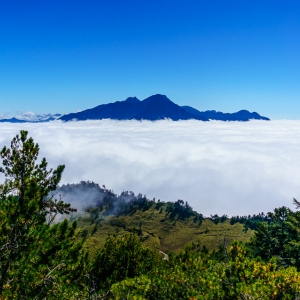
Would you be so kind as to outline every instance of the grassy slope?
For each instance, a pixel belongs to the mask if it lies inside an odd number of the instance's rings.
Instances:
[[[113,216],[103,218],[101,217],[94,219],[88,214],[82,215],[78,220],[78,225],[81,231],[81,235],[86,236],[86,247],[93,256],[97,249],[104,245],[105,240],[109,234],[114,234],[121,235],[134,230],[139,230],[142,235],[142,239],[144,243],[152,248],[165,252],[172,251],[176,253],[183,249],[186,244],[195,243],[200,243],[200,246],[206,245],[209,250],[217,249],[220,244],[224,244],[224,237],[228,246],[233,240],[246,241],[253,235],[253,231],[249,230],[245,233],[243,230],[243,225],[238,223],[230,226],[229,219],[223,223],[215,224],[210,220],[206,219],[200,224],[194,221],[193,217],[183,220],[176,219],[171,220],[164,207],[160,211],[152,207],[145,211],[138,210],[134,214],[121,216],[117,217]]]

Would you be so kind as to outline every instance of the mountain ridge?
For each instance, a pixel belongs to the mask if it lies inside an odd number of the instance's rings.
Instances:
[[[3,116],[0,120],[0,122],[21,123],[34,123],[47,122],[55,120],[59,118],[63,114],[56,114],[58,113],[52,114],[54,113],[42,114],[36,114],[32,112],[27,112],[13,117]]]
[[[246,110],[241,110],[235,113],[225,113],[213,111],[205,111],[203,112],[189,106],[180,106],[171,101],[166,95],[157,94],[149,97],[143,100],[140,100],[135,97],[129,97],[125,100],[112,103],[104,104],[76,113],[67,114],[59,118],[61,120],[65,122],[75,120],[79,121],[90,120],[108,119],[125,120],[148,120],[153,121],[165,119],[169,119],[174,121],[183,120],[188,120],[192,119],[204,121],[214,120],[231,121],[248,121],[252,119],[261,120],[270,120],[269,118],[261,116],[255,112],[250,112]]]
[[[125,100],[107,104],[103,104],[90,109],[85,110],[81,112],[68,114],[58,118],[63,121],[70,121],[75,119],[79,121],[86,120],[111,119],[124,120],[149,120],[153,121],[165,119],[170,119],[175,121],[180,120],[185,120],[194,119],[204,121],[209,121],[206,117],[191,114],[181,107],[173,102],[164,95],[158,94],[149,97],[141,101],[135,97],[130,97]]]
[[[268,118],[260,115],[256,112],[250,112],[246,110],[241,110],[234,113],[225,113],[213,110],[200,111],[190,106],[180,106],[171,101],[166,95],[156,94],[141,100],[136,97],[129,97],[122,101],[118,101],[106,104],[102,104],[82,111],[63,115],[59,114],[45,114],[39,115],[29,112],[13,117],[7,117],[0,120],[1,123],[5,122],[16,123],[34,123],[47,122],[56,120],[60,120],[64,122],[73,121],[98,120],[104,119],[123,120],[147,120],[154,121],[167,119],[175,121],[182,120],[190,120],[192,119],[202,121],[216,120],[229,121],[248,121],[252,119],[261,120],[271,120]]]
[[[184,109],[191,114],[199,115],[204,116],[209,119],[212,120],[233,121],[248,121],[252,119],[261,120],[266,120],[266,121],[270,120],[269,118],[262,116],[261,116],[256,112],[252,112],[252,113],[246,110],[241,110],[237,112],[233,113],[225,113],[213,110],[201,111],[189,106],[180,106]]]

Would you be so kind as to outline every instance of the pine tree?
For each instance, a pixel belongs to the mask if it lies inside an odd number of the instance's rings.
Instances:
[[[39,147],[32,139],[27,137],[28,131],[22,131],[12,139],[10,148],[4,147],[0,153],[3,166],[0,171],[5,177],[4,183],[0,185],[0,298],[9,299],[73,299],[78,299],[84,288],[82,281],[84,274],[86,256],[83,255],[82,242],[76,241],[76,223],[70,225],[66,220],[60,223],[53,222],[57,214],[69,213],[75,210],[71,206],[60,199],[56,200],[52,193],[56,190],[65,166],[61,165],[54,169],[47,169],[47,162],[44,157],[39,164],[37,163]]]

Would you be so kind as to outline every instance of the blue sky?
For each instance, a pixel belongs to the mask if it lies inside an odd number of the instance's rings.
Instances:
[[[276,119],[300,119],[300,1],[250,1],[246,0],[210,1],[118,0],[78,1],[2,0],[0,10],[0,114],[27,111],[42,113],[55,112],[66,113],[93,107],[99,104],[123,100],[129,96],[137,96],[140,100],[157,93],[165,94],[178,105],[190,105],[200,110],[214,109],[229,112],[245,109]]]

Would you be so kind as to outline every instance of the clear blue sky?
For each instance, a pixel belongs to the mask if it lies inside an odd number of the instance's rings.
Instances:
[[[136,96],[141,99],[157,93],[165,94],[174,102],[181,105],[190,105],[201,110],[213,109],[229,112],[246,109],[277,119],[300,119],[300,1],[250,0],[201,1],[113,0],[82,1],[0,0],[0,114],[22,111],[31,111],[39,113],[54,112],[66,113],[93,107],[99,104],[123,100],[129,96]]]

